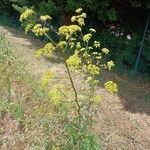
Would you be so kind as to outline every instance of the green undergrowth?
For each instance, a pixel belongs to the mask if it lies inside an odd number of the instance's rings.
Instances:
[[[5,14],[0,14],[0,26],[6,26],[10,27],[19,28],[20,26],[20,24],[17,19],[19,18],[16,16],[12,16],[7,14],[7,13]]]
[[[30,150],[31,149],[45,149],[48,141],[49,133],[49,127],[51,118],[54,113],[54,109],[51,105],[47,96],[39,87],[35,77],[27,72],[24,68],[26,64],[17,58],[16,53],[14,56],[11,46],[3,33],[0,33],[0,136],[1,134],[0,141],[0,149],[3,149],[13,147],[13,149],[19,149],[20,143],[24,145],[24,149]],[[4,121],[8,116],[10,117],[12,122],[16,122],[13,125],[16,130],[15,132],[10,125],[10,130],[12,130],[15,141],[11,141],[11,138],[4,140],[6,129],[7,131]]]

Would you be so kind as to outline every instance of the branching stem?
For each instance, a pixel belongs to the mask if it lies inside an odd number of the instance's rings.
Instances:
[[[78,96],[76,88],[75,88],[73,80],[71,74],[68,64],[65,62],[65,67],[66,67],[69,78],[71,85],[75,95],[75,101],[77,105],[78,109],[78,116],[82,115],[80,113],[80,105],[78,101]]]

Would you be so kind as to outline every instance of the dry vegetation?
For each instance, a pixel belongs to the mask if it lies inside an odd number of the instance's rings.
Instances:
[[[60,75],[64,75],[61,62],[57,61],[57,57],[52,59],[51,61],[43,60],[39,62],[34,57],[34,53],[37,47],[42,44],[37,40],[33,40],[32,38],[24,36],[24,33],[8,28],[0,27],[0,32],[4,32],[11,45],[15,55],[20,58],[18,66],[23,69],[14,76],[12,84],[13,88],[12,95],[12,100],[11,104],[4,104],[4,106],[8,105],[6,113],[1,115],[0,122],[0,149],[5,150],[28,150],[32,149],[37,150],[39,149],[42,150],[54,133],[51,132],[50,127],[52,123],[49,121],[53,112],[53,108],[46,98],[43,92],[41,92],[36,83],[36,79],[44,72],[50,68],[56,70]],[[109,79],[113,79],[117,83],[119,87],[119,91],[118,96],[110,95],[104,90],[100,87],[99,91],[103,94],[103,100],[97,110],[96,118],[97,122],[93,129],[94,132],[98,133],[100,144],[101,142],[102,149],[117,150],[123,149],[128,150],[149,150],[150,148],[150,101],[150,85],[148,82],[146,83],[140,80],[136,80],[130,79],[125,76],[118,75],[114,73],[108,74],[106,71],[103,76],[99,81],[104,82],[106,78]],[[0,100],[3,101],[5,97],[5,93],[0,90]],[[1,79],[0,77],[0,84],[4,84]],[[20,73],[23,76],[20,79]]]

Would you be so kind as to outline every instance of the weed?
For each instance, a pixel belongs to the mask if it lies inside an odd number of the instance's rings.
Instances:
[[[50,102],[52,103],[56,111],[53,116],[55,119],[53,123],[55,133],[54,137],[56,138],[52,141],[55,143],[52,147],[52,149],[68,149],[72,150],[89,149],[98,150],[99,148],[95,139],[91,132],[87,132],[91,129],[93,122],[93,111],[94,105],[98,104],[101,100],[101,95],[96,95],[95,90],[97,86],[98,88],[99,81],[94,78],[99,75],[102,69],[106,69],[110,70],[114,65],[113,61],[104,62],[103,57],[109,53],[108,49],[104,48],[100,51],[97,50],[100,49],[100,41],[93,41],[93,34],[97,31],[91,27],[87,33],[83,34],[82,30],[83,31],[85,24],[86,13],[82,13],[82,7],[76,10],[76,15],[71,18],[72,24],[67,26],[65,25],[61,27],[54,33],[59,36],[59,42],[55,41],[49,34],[50,28],[46,26],[47,22],[51,22],[51,17],[47,15],[38,17],[35,12],[31,9],[27,8],[20,16],[20,21],[25,28],[25,33],[31,31],[38,37],[46,37],[49,41],[44,47],[39,49],[35,54],[36,58],[39,59],[43,56],[47,58],[51,57],[55,51],[59,51],[60,55],[65,67],[67,75],[66,79],[62,78],[61,80],[58,80],[58,76],[53,72],[49,71],[45,73],[42,77],[41,82],[41,88],[47,92],[49,97]],[[75,85],[75,81],[73,77],[74,72],[78,72],[84,75],[86,82],[89,86],[89,94],[84,95],[82,100],[80,100],[79,95],[83,92],[79,92],[79,88]],[[110,81],[105,84],[106,90],[112,93],[117,93],[117,85],[111,81]],[[41,23],[36,23],[38,19]],[[68,91],[66,88],[68,85]]]

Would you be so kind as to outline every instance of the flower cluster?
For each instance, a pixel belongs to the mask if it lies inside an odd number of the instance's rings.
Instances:
[[[20,18],[20,22],[22,22],[30,17],[34,14],[34,11],[31,9],[27,9],[21,14]]]
[[[48,92],[50,99],[54,105],[58,105],[60,103],[63,98],[63,96],[59,89],[62,89],[63,87],[63,85],[59,84],[54,86],[49,90],[49,94]]]
[[[72,35],[77,32],[81,32],[81,28],[77,25],[70,25],[68,26],[64,26],[60,27],[58,32],[59,32],[60,35],[64,35],[66,38],[67,41],[70,37],[71,38]]]
[[[95,48],[99,48],[100,46],[100,42],[98,41],[94,41],[94,46]]]
[[[57,45],[57,47],[61,49],[65,49],[66,45],[67,47],[67,42],[65,41],[60,41]]]
[[[42,48],[36,51],[35,53],[35,57],[38,59],[40,59],[40,58],[42,55],[46,57],[51,57],[56,48],[52,43],[47,43],[44,48]]]
[[[100,68],[97,66],[93,64],[89,64],[87,68],[89,74],[95,75],[99,75],[100,73]]]
[[[35,57],[36,59],[40,59],[43,54],[43,48],[40,49],[35,52]]]
[[[77,52],[75,53],[73,54],[75,55],[70,56],[69,59],[66,60],[66,63],[70,66],[74,68],[79,69],[79,67],[80,67],[82,63],[81,59],[78,54]]]
[[[92,34],[89,33],[89,34],[84,35],[83,37],[83,41],[87,42],[92,38]]]
[[[49,71],[44,74],[42,76],[40,83],[41,87],[44,89],[48,87],[48,84],[51,78],[52,79],[54,77],[54,73],[50,71]]]
[[[94,98],[93,96],[93,100],[96,104],[100,103],[101,99],[102,101],[102,96],[98,95],[97,94]]]
[[[43,51],[43,55],[46,57],[51,57],[56,48],[52,43],[47,43],[44,48]]]
[[[114,93],[118,92],[118,89],[117,84],[112,81],[107,81],[104,85],[106,90],[111,93],[113,94]]]
[[[81,49],[81,43],[79,42],[77,42],[76,47],[77,49]]]
[[[77,9],[75,12],[79,15],[73,16],[72,15],[71,22],[77,22],[80,26],[84,26],[85,25],[85,21],[83,20],[87,17],[86,13],[79,14],[82,12],[82,8],[78,8],[80,9]]]
[[[106,48],[103,48],[102,51],[104,54],[108,54],[109,52],[110,51]]]
[[[84,10],[82,8],[78,8],[75,12],[78,13],[80,13]]]
[[[114,62],[111,60],[112,61],[108,61],[107,64],[108,70],[111,70],[113,66],[114,67],[115,66]]]
[[[42,36],[46,34],[47,31],[48,33],[49,29],[50,28],[44,27],[43,29],[41,24],[37,24],[33,27],[32,32],[37,36]]]
[[[48,19],[51,20],[52,18],[48,15],[44,15],[46,16],[40,16],[40,20],[43,21],[47,21]]]
[[[90,28],[89,31],[91,32],[96,33],[96,30],[92,28]]]
[[[28,24],[25,28],[25,34],[26,34],[31,30],[34,25],[32,24]]]

